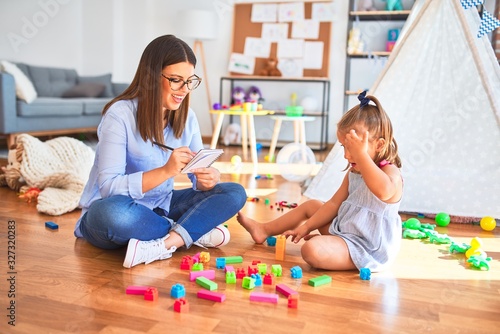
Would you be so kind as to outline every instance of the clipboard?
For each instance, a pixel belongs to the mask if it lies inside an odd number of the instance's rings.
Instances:
[[[182,170],[182,174],[191,173],[193,169],[201,168],[208,168],[225,152],[221,149],[201,149]]]

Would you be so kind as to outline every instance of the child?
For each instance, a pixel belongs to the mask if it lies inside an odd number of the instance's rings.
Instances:
[[[292,237],[292,241],[296,243],[302,239],[306,240],[301,249],[304,260],[312,267],[329,270],[350,270],[366,267],[373,271],[379,271],[385,268],[395,259],[400,247],[402,225],[398,210],[403,191],[403,180],[400,172],[401,164],[390,120],[377,99],[363,92],[359,95],[360,104],[354,107],[343,116],[337,126],[337,138],[344,148],[344,156],[348,161],[348,171],[341,185],[335,194],[325,203],[315,200],[309,200],[275,220],[261,224],[239,213],[238,221],[251,235],[255,242],[262,243],[268,236],[281,234]],[[317,229],[321,235],[310,233]]]

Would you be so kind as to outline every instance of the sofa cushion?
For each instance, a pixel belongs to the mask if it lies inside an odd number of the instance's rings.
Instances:
[[[78,116],[83,114],[83,103],[82,99],[67,99],[55,98],[41,97],[43,98],[38,98],[30,104],[19,101],[17,103],[18,116],[23,117],[59,116]]]
[[[37,96],[37,93],[31,81],[26,75],[16,64],[6,61],[0,61],[0,70],[10,74],[14,77],[16,94],[17,98],[23,100],[27,103],[31,103]]]
[[[30,77],[36,89],[39,97],[61,97],[64,92],[76,85],[78,76],[76,70],[72,69],[45,67],[27,65]]]
[[[114,97],[113,89],[111,79],[112,75],[110,74],[103,74],[105,75],[95,76],[79,76],[77,80],[78,83],[89,83],[87,82],[103,84],[105,86],[104,90],[100,96],[101,97]]]
[[[98,115],[102,114],[102,111],[106,103],[107,103],[111,100],[108,98],[88,98],[84,100],[83,101],[83,114],[86,115]]]
[[[89,82],[86,82],[77,84],[66,91],[62,95],[63,98],[72,98],[87,97],[92,98],[97,97],[102,94],[105,88],[104,84]]]

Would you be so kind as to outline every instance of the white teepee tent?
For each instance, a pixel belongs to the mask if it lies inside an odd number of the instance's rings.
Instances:
[[[444,212],[460,217],[476,217],[491,216],[500,219],[500,69],[489,40],[484,36],[477,39],[476,34],[480,24],[480,18],[475,8],[464,10],[460,4],[460,0],[417,0],[386,65],[369,93],[379,99],[392,120],[402,159],[405,193],[400,207],[402,212],[433,214]],[[344,174],[340,172],[346,165],[341,148],[334,147],[317,176],[312,181],[304,196],[326,200],[334,193]]]

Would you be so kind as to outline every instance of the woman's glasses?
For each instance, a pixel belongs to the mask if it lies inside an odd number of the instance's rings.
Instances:
[[[185,81],[179,78],[173,77],[168,77],[166,76],[162,73],[161,75],[166,79],[169,81],[170,88],[174,91],[177,91],[181,89],[185,84],[190,91],[195,90],[201,83],[202,79],[195,75],[194,75],[187,80]]]

